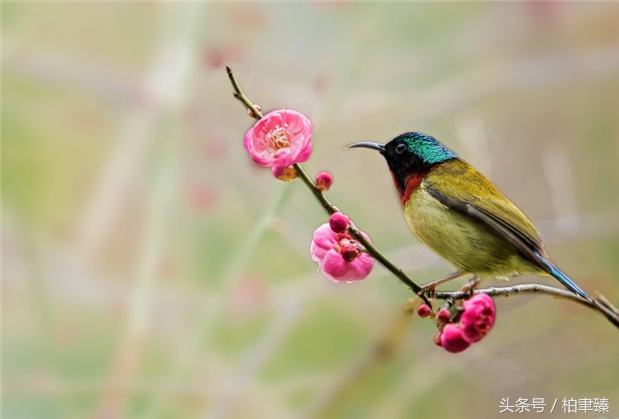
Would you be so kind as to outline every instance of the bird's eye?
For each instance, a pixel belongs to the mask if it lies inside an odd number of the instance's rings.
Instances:
[[[395,149],[396,153],[401,154],[406,150],[406,145],[404,144],[398,144]]]

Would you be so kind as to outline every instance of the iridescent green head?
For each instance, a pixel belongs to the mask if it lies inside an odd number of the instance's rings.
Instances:
[[[382,144],[369,142],[363,142],[352,144],[349,148],[358,147],[363,147],[378,150],[386,159],[390,169],[396,178],[403,179],[412,174],[427,172],[432,166],[458,157],[455,153],[443,145],[433,137],[426,134],[415,132],[409,132],[400,135],[386,144]]]
[[[443,145],[433,137],[426,134],[415,132],[409,132],[398,136],[385,145],[385,156],[388,162],[392,160],[401,164],[408,165],[407,161],[412,160],[418,160],[419,163],[431,165],[443,162],[450,159],[458,157],[455,153]]]

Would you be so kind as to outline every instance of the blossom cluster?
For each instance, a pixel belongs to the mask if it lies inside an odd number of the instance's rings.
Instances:
[[[461,309],[456,311],[456,315],[454,315],[447,309],[439,310],[436,316],[438,321],[440,331],[435,338],[435,343],[449,352],[455,353],[464,351],[473,343],[478,342],[486,336],[493,326],[495,321],[496,313],[494,302],[491,297],[484,293],[480,293],[463,302]],[[418,314],[422,317],[428,317],[432,312],[429,306],[423,304],[418,309]]]
[[[335,282],[354,282],[365,278],[372,270],[374,259],[368,254],[360,243],[352,237],[348,231],[350,224],[349,218],[344,214],[337,212],[331,216],[329,222],[322,225],[315,230],[310,248],[310,253],[313,260],[318,263],[320,269],[326,277]],[[369,238],[365,233],[361,233],[366,240],[370,242]]]

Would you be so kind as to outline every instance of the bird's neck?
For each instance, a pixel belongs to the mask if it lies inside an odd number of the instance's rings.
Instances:
[[[422,171],[416,171],[403,174],[401,173],[391,172],[397,190],[401,201],[402,206],[404,206],[411,196],[418,188],[423,180],[436,165],[434,165],[423,169]]]
[[[415,156],[402,160],[387,159],[388,165],[403,206],[409,200],[411,196],[417,189],[426,176],[436,168],[443,164],[449,164],[449,161],[458,160],[457,155],[451,153],[431,161],[426,159]]]

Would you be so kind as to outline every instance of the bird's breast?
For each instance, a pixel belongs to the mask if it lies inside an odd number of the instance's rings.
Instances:
[[[447,208],[432,197],[425,189],[423,180],[418,186],[414,188],[407,200],[403,201],[403,212],[408,225],[415,235],[425,244],[449,262],[463,270],[480,276],[493,277],[508,277],[531,269],[521,266],[521,260],[513,247],[500,238],[494,235],[469,218]]]

